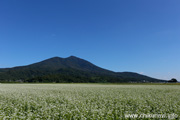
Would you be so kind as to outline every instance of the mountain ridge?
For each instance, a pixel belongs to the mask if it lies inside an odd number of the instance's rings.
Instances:
[[[130,72],[116,72],[112,71],[99,67],[88,61],[77,57],[75,56],[70,56],[66,58],[62,58],[57,56],[42,61],[24,66],[19,66],[11,68],[1,68],[0,71],[0,82],[14,82],[18,81],[25,82],[118,82],[145,82],[143,81],[150,82],[162,82],[165,80],[160,80],[136,73]]]

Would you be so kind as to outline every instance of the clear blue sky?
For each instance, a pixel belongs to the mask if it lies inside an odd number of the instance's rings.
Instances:
[[[0,7],[0,68],[25,65],[40,61],[54,56],[65,57],[72,55],[85,59],[103,68],[121,72],[124,71],[131,71],[157,78],[166,79],[176,78],[180,81],[180,0],[0,0]]]

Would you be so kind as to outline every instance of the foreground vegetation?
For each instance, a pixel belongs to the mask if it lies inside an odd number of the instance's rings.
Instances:
[[[140,115],[145,114],[154,114],[163,115],[176,114],[176,118],[179,119],[180,113],[180,89],[179,85],[126,85],[90,84],[0,84],[0,119],[30,119],[28,120],[38,119],[95,119],[93,120],[100,119],[130,119],[125,115],[130,114],[136,114]],[[159,119],[158,117],[153,119]]]

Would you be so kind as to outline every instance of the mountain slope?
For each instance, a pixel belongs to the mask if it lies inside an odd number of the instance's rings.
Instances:
[[[161,80],[156,79],[135,73],[129,72],[115,72],[101,68],[87,61],[80,58],[73,56],[72,56],[65,58],[55,57],[36,63],[25,66],[21,66],[12,68],[0,69],[0,81],[3,82],[12,82],[16,81],[27,82],[142,82],[145,80],[151,82],[161,82]]]

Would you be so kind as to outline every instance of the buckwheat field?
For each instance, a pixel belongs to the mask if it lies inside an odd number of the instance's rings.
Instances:
[[[173,119],[179,119],[180,113],[180,86],[176,85],[124,85],[84,84],[0,84],[0,119],[10,119],[17,120],[21,119],[26,120],[43,119],[56,120],[60,119],[69,120],[101,120],[132,119],[126,115],[131,115],[135,114],[140,115],[144,114],[147,115],[153,114],[154,115],[170,115],[174,114],[176,115]],[[159,118],[153,118],[152,116],[146,119],[161,119]]]

